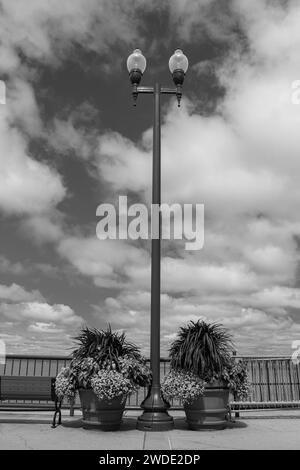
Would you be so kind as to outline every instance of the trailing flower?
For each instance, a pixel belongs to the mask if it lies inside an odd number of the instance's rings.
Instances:
[[[162,393],[165,399],[169,401],[175,398],[180,400],[183,404],[187,404],[199,398],[204,393],[205,383],[200,377],[191,372],[186,371],[178,369],[172,369],[165,377],[162,384]]]
[[[106,400],[111,400],[120,396],[123,396],[125,401],[128,395],[133,392],[135,388],[133,384],[129,379],[124,377],[121,373],[113,370],[108,371],[102,370],[96,375],[91,378],[91,385],[93,390],[99,399]]]
[[[64,398],[68,398],[66,399],[71,400],[74,398],[76,392],[75,387],[75,383],[72,379],[70,375],[70,368],[65,368],[61,369],[60,373],[57,375],[55,385],[55,392],[58,398],[61,400]]]

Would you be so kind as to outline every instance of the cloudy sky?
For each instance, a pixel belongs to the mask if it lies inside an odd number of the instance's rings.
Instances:
[[[163,97],[162,150],[162,201],[169,203],[203,203],[205,207],[205,245],[202,251],[186,251],[181,241],[164,241],[162,248],[162,349],[164,355],[179,325],[199,318],[221,322],[232,331],[238,352],[242,354],[292,354],[291,341],[300,339],[300,287],[299,272],[300,208],[300,107],[291,101],[292,82],[300,78],[300,5],[298,0],[231,0],[225,1],[199,0],[0,0],[0,79],[6,83],[6,105],[0,104],[0,339],[5,340],[8,353],[66,354],[79,327],[84,324],[101,328],[110,322],[113,328],[123,329],[149,354],[150,289],[150,241],[98,240],[96,236],[96,209],[99,203],[116,201],[119,195],[128,195],[131,202],[150,202],[151,175],[152,101],[150,96],[139,96],[137,108],[132,107],[126,60],[133,48],[140,47],[149,61],[142,84],[153,84],[157,79],[169,87],[168,58],[178,46],[189,58],[190,66],[185,82],[182,106],[179,110],[173,97]]]

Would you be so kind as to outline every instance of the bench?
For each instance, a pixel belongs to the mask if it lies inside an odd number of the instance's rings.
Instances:
[[[4,401],[7,400],[31,400],[53,402],[48,409],[52,411],[54,409],[54,414],[52,422],[52,428],[55,428],[56,426],[61,424],[61,400],[58,399],[55,393],[55,378],[51,377],[6,376],[0,376],[0,400]],[[12,404],[8,404],[3,407],[3,403],[0,408],[12,408]]]

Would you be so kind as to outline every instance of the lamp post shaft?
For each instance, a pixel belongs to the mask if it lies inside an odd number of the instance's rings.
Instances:
[[[172,429],[174,425],[172,417],[168,414],[167,410],[169,406],[163,399],[161,394],[160,377],[160,289],[161,267],[161,215],[159,212],[158,230],[159,238],[152,238],[151,265],[151,326],[150,349],[150,355],[152,374],[152,383],[149,389],[148,394],[141,406],[144,410],[143,414],[138,418],[137,428],[143,431],[164,431]],[[153,141],[152,204],[160,206],[161,202],[161,108],[160,104],[161,92],[161,87],[157,82],[153,90],[154,98],[154,112]]]
[[[151,275],[151,364],[153,376],[153,386],[160,385],[160,298],[161,276],[161,217],[159,212],[158,230],[159,238],[152,238]],[[154,90],[154,116],[153,139],[153,152],[152,185],[152,204],[160,207],[161,201],[161,128],[160,105],[160,85],[156,83]]]

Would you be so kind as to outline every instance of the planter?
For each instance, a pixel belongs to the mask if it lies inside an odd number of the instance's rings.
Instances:
[[[124,411],[126,399],[122,396],[116,398],[112,400],[100,400],[91,389],[79,389],[79,393],[83,417],[83,428],[98,428],[105,431],[113,431],[119,429],[122,421],[122,416]]]
[[[229,396],[229,387],[223,382],[214,382],[205,386],[205,392],[200,398],[191,403],[184,406],[188,425],[191,430],[208,430],[225,429],[227,422],[226,417],[228,412]]]

